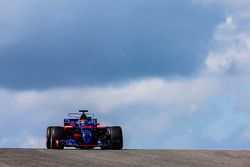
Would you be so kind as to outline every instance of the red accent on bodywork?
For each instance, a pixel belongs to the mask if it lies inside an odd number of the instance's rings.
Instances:
[[[89,129],[93,128],[91,127],[93,126],[82,126],[82,128]]]
[[[75,123],[72,122],[68,125],[72,126],[75,126]]]
[[[82,135],[79,134],[74,134],[74,138],[78,138]]]
[[[65,129],[73,128],[75,126],[64,126],[64,130]]]
[[[103,129],[107,127],[105,126],[97,126],[97,128]]]

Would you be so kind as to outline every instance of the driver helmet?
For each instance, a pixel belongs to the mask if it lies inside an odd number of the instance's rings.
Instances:
[[[83,113],[80,118],[81,121],[86,121],[87,119],[87,117],[85,113]]]

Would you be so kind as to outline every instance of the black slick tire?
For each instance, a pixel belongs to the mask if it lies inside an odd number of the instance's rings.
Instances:
[[[63,149],[64,147],[60,142],[58,143],[56,142],[64,139],[64,128],[62,127],[57,126],[55,127],[51,127],[50,143],[49,141],[50,145],[50,148],[53,149]]]
[[[51,127],[48,127],[46,131],[46,147],[47,149],[51,149]]]
[[[109,134],[108,134],[109,136],[107,137],[108,139],[109,146],[102,146],[101,149],[106,149],[119,150],[123,148],[123,137],[122,130],[120,126],[114,126],[112,127],[107,127],[107,130]]]

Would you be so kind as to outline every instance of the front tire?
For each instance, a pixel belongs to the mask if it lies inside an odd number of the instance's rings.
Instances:
[[[57,126],[55,127],[49,127],[50,129],[50,141],[48,143],[50,144],[50,148],[53,149],[64,149],[64,146],[60,143],[61,142],[59,141],[64,139],[64,128],[62,127]]]
[[[51,128],[53,127],[48,127],[46,131],[46,145],[47,149],[51,149]]]
[[[123,139],[122,130],[120,126],[116,126],[112,127],[107,127],[107,131],[108,133],[106,137],[107,138],[106,143],[107,141],[107,145],[103,146],[101,146],[101,149],[108,149],[119,150],[123,148]]]

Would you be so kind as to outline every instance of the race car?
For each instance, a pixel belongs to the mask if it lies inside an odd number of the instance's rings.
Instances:
[[[64,126],[48,126],[46,133],[46,145],[47,149],[64,149],[64,147],[73,147],[83,149],[91,149],[96,147],[100,147],[102,149],[118,149],[118,150],[123,148],[123,141],[122,128],[119,126],[102,126],[98,123],[97,118],[94,117],[94,114],[87,114],[89,110],[79,110],[79,113],[68,113],[69,118],[64,119]]]

